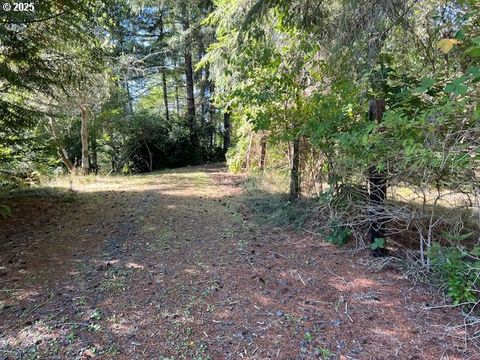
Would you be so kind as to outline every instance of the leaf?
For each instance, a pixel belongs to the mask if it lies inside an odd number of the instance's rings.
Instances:
[[[460,40],[464,40],[465,39],[465,35],[462,29],[461,29],[457,31],[455,35],[455,38]]]
[[[480,120],[480,105],[477,105],[477,106],[474,112],[473,117],[474,120]]]
[[[423,93],[427,91],[435,84],[435,80],[431,78],[426,78],[422,80],[418,87],[414,89],[414,92],[419,93]]]
[[[466,55],[470,55],[472,57],[480,57],[480,46],[473,46],[469,48],[468,48],[465,52]]]
[[[447,84],[445,88],[445,92],[450,93],[452,93],[457,96],[465,95],[468,91],[468,87],[462,84],[458,83],[457,84],[452,82],[452,83]]]
[[[374,242],[370,245],[371,250],[382,249],[385,247],[385,238],[375,238]]]
[[[437,46],[442,52],[446,54],[450,52],[453,47],[454,44],[460,44],[461,42],[460,40],[452,38],[453,39],[440,39],[442,40],[438,41]]]
[[[424,87],[429,88],[435,84],[435,80],[431,78],[425,78],[425,80],[424,78],[420,84],[421,87]]]
[[[480,246],[476,245],[478,246],[475,246],[471,252],[472,254],[473,255],[477,257],[480,257]]]
[[[455,85],[459,85],[462,84],[468,80],[469,80],[470,77],[468,76],[462,76],[460,77],[455,79],[451,82]]]
[[[443,232],[442,235],[444,235],[448,240],[453,241],[465,241],[471,239],[474,234],[475,233],[471,232],[463,234],[452,234],[448,232]]]
[[[467,73],[475,77],[476,77],[480,76],[480,67],[470,67],[467,69]]]

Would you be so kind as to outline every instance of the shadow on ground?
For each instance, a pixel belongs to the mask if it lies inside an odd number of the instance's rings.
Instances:
[[[81,180],[73,185],[75,192],[57,189],[8,199],[15,216],[0,222],[0,358],[111,359],[333,359],[440,358],[461,359],[470,354],[461,351],[462,343],[454,338],[458,333],[445,331],[456,315],[451,309],[430,313],[421,312],[425,303],[435,301],[435,297],[423,288],[413,286],[393,271],[377,273],[368,268],[365,255],[343,252],[310,236],[304,236],[253,221],[240,188],[242,177],[231,176],[218,166],[182,169],[145,176]]]

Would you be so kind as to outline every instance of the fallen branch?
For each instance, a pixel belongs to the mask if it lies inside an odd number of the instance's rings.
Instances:
[[[342,280],[345,284],[345,285],[349,286],[349,282],[344,278],[334,273],[325,266],[325,269],[332,275]]]

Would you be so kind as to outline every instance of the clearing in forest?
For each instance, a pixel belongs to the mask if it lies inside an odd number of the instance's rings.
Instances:
[[[1,221],[0,234],[0,358],[15,359],[289,359],[456,359],[475,358],[474,350],[463,351],[462,332],[455,332],[451,325],[458,322],[458,310],[446,308],[424,310],[439,301],[431,290],[419,285],[415,286],[393,269],[378,271],[371,268],[369,255],[323,243],[317,238],[287,231],[257,222],[245,205],[241,184],[242,178],[231,175],[219,166],[194,167],[139,176],[98,178],[74,178],[72,192],[69,186],[37,190],[7,200],[13,211],[13,217]]]

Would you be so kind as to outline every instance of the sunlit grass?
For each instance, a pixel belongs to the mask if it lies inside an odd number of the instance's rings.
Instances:
[[[157,189],[159,185],[165,189],[184,188],[184,190],[208,187],[211,183],[211,179],[205,172],[199,171],[182,171],[177,169],[175,170],[165,170],[147,174],[133,175],[111,175],[107,176],[101,175],[75,176],[61,176],[50,179],[41,184],[37,189],[46,188],[53,188],[83,192],[120,191],[134,188],[138,191],[143,191]]]
[[[255,172],[250,174],[244,184],[245,189],[249,192],[254,192],[260,190],[267,193],[276,194],[287,193],[289,186],[289,175],[287,171],[279,171],[267,170],[264,172]]]
[[[452,208],[469,206],[469,200],[466,194],[445,189],[438,195],[436,190],[432,187],[426,187],[423,189],[414,188],[402,185],[395,185],[388,188],[387,198],[395,201],[408,202],[414,206],[421,206],[425,201],[425,205],[432,205],[437,197],[437,205],[443,207]],[[264,172],[257,172],[250,174],[244,184],[245,189],[248,193],[253,194],[257,192],[261,192],[269,194],[288,194],[290,180],[288,171],[267,170]],[[307,189],[302,189],[302,198],[315,198],[315,195]],[[329,184],[323,184],[324,192],[329,189]]]

